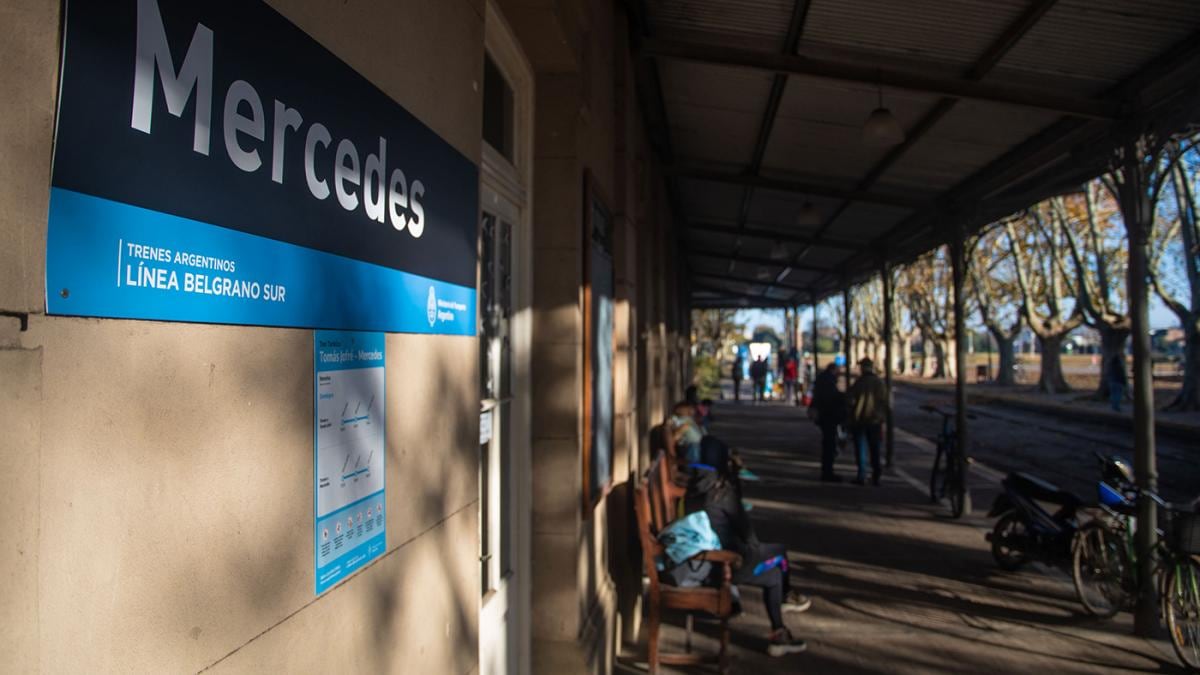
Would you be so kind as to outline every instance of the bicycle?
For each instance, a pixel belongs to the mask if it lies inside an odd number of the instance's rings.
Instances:
[[[1100,507],[1105,514],[1081,528],[1073,544],[1072,570],[1077,596],[1087,611],[1100,618],[1109,618],[1121,610],[1132,607],[1139,592],[1135,538],[1136,520],[1135,511],[1136,497],[1142,492],[1134,490],[1106,501],[1102,486]],[[1165,619],[1174,649],[1181,662],[1190,669],[1200,671],[1200,513],[1183,510],[1164,501],[1156,494],[1146,491],[1145,495],[1156,504],[1162,517],[1163,527],[1159,529],[1155,552],[1154,576],[1160,599],[1160,616]]]
[[[930,497],[933,504],[948,498],[953,518],[959,518],[971,512],[971,495],[967,485],[967,469],[972,459],[963,455],[957,445],[957,432],[951,421],[956,413],[943,411],[930,404],[924,404],[919,407],[925,411],[942,415],[942,429],[935,439],[936,449],[930,480]]]

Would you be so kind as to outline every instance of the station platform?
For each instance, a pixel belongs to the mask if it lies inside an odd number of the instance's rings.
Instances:
[[[1104,622],[1088,617],[1075,597],[1069,572],[1036,564],[1008,573],[995,566],[985,536],[993,524],[985,515],[999,487],[1000,474],[983,465],[971,475],[974,514],[953,520],[946,505],[930,503],[926,487],[934,444],[898,429],[894,467],[886,470],[880,487],[854,485],[855,463],[849,447],[836,460],[843,483],[819,482],[819,431],[800,408],[782,403],[717,403],[710,431],[737,448],[761,481],[746,484],[746,497],[754,505],[751,515],[760,539],[786,543],[792,563],[792,586],[814,598],[810,611],[785,617],[793,633],[807,641],[807,652],[775,659],[765,654],[768,623],[757,590],[742,588],[746,611],[732,622],[733,673],[1051,673],[1181,672],[1168,642],[1134,637],[1129,613]],[[693,643],[698,650],[716,650],[713,626],[698,620]],[[644,643],[622,660],[618,673],[645,672]],[[666,648],[682,649],[685,634],[681,617],[663,631]],[[708,672],[703,669],[680,670],[662,666],[661,673]]]

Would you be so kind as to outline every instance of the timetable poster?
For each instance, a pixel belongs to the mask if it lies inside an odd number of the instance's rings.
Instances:
[[[314,478],[315,592],[320,594],[382,554],[386,549],[385,524],[385,350],[384,333],[317,331],[314,338]]]

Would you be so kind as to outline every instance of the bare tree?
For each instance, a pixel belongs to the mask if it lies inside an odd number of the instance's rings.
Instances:
[[[1001,224],[986,230],[974,241],[968,266],[973,294],[983,323],[996,343],[999,357],[999,370],[996,377],[997,385],[1011,385],[1015,383],[1015,355],[1014,344],[1023,324],[1022,297],[1017,281],[1012,252],[1004,240],[1004,229]]]
[[[716,357],[723,356],[729,353],[731,347],[741,339],[746,326],[736,320],[737,309],[710,309],[708,310],[695,310],[692,314],[692,340],[700,353]]]
[[[1172,141],[1166,148],[1169,180],[1163,195],[1167,203],[1162,211],[1174,212],[1168,223],[1157,223],[1150,252],[1151,283],[1156,294],[1178,318],[1184,333],[1185,344],[1183,385],[1177,398],[1167,406],[1168,410],[1200,410],[1200,224],[1197,212],[1196,185],[1200,170],[1200,159],[1197,155],[1197,141],[1193,138],[1190,142]]]
[[[1057,259],[1064,244],[1062,235],[1054,222],[1047,222],[1048,204],[1042,203],[1025,212],[1022,216],[1006,221],[1004,226],[1015,269],[1017,284],[1022,297],[1023,313],[1041,348],[1041,369],[1038,385],[1040,390],[1050,393],[1071,391],[1062,371],[1061,351],[1063,343],[1070,332],[1082,325],[1084,317],[1077,303],[1071,302],[1069,312],[1066,301],[1074,295],[1071,280],[1061,273]]]
[[[1080,309],[1085,323],[1099,333],[1101,344],[1101,375],[1096,396],[1102,400],[1109,398],[1109,379],[1103,376],[1108,363],[1115,357],[1123,356],[1132,328],[1123,281],[1127,273],[1128,247],[1124,229],[1114,218],[1118,211],[1114,203],[1101,199],[1103,192],[1098,182],[1088,182],[1081,194],[1051,198],[1049,202],[1051,218],[1067,246],[1054,249],[1058,256],[1056,262],[1064,275],[1072,274],[1076,306]],[[1044,232],[1044,236],[1051,237],[1052,233]],[[1069,255],[1070,265],[1065,259]]]
[[[920,331],[924,353],[923,358],[922,375],[930,378],[954,377],[956,372],[955,353],[953,346],[954,332],[953,311],[950,303],[952,279],[944,248],[940,248],[920,256],[912,263],[904,267],[896,291],[902,295],[911,319]]]

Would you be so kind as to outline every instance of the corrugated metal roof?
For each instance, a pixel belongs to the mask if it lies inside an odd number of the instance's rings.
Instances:
[[[1155,56],[1194,32],[1200,23],[1200,1],[1191,0],[1060,0],[999,64],[1000,68],[1085,78],[1095,81],[1095,93],[1112,83],[1130,75]]]
[[[1028,5],[1027,0],[855,0],[812,0],[802,43],[815,42],[846,46],[955,64],[966,67],[973,63]]]
[[[968,176],[982,168],[1009,149],[1005,146],[988,145],[958,141],[939,140],[935,137],[927,137],[912,148],[885,173],[879,182],[879,186],[900,190],[906,188],[925,191],[952,187]]]
[[[743,69],[716,67],[678,61],[665,61],[659,66],[667,112],[672,128],[672,142],[677,156],[691,160],[722,162],[743,166],[749,163],[772,82],[771,75]]]
[[[683,206],[688,216],[695,220],[716,221],[734,221],[738,217],[743,191],[742,186],[706,182],[689,179],[678,179]]]
[[[759,188],[754,190],[748,221],[756,223],[755,227],[773,227],[795,234],[804,234],[809,228],[799,226],[796,221],[798,214],[806,202],[810,202],[822,215],[827,216],[835,210],[840,202],[836,199]]]
[[[825,175],[853,185],[883,157],[888,149],[862,144],[861,139],[861,126],[871,111],[878,106],[879,90],[865,85],[838,85],[822,80],[792,76],[785,91],[771,139],[764,157],[764,168],[772,170]],[[934,97],[924,97],[884,90],[884,102],[906,129],[913,127],[935,102]]]
[[[688,32],[710,33],[740,36],[754,40],[761,48],[771,51],[782,50],[794,4],[793,0],[651,0],[648,5],[652,26],[657,34]]]
[[[1055,113],[1011,106],[1004,106],[968,101],[959,101],[955,106],[930,132],[929,137],[941,140],[1007,147],[1016,145],[1058,120],[1060,116]]]
[[[1123,80],[1200,29],[1200,0],[1058,0],[988,73],[982,82],[1043,90],[1065,96],[1092,96]],[[1030,0],[811,0],[798,53],[820,62],[916,71],[933,78],[960,78],[1032,5]],[[763,159],[761,175],[846,189],[859,184],[889,151],[864,145],[859,132],[866,116],[878,103],[873,86],[791,75]],[[1057,113],[977,100],[961,100],[883,174],[870,190],[903,194],[919,191],[924,197],[952,189],[1033,137],[1062,157],[1081,149],[1073,146],[1113,125],[1088,121],[1089,136],[1065,137],[1061,149],[1045,131],[1062,117]],[[750,161],[773,73],[684,63],[677,58],[659,58],[668,113],[678,162],[719,164],[728,173],[741,173]],[[729,45],[775,53],[781,49],[794,5],[793,0],[648,0],[653,37],[702,45]],[[745,190],[743,186],[679,178],[685,220],[735,224]],[[825,234],[870,245],[914,212],[852,201]],[[794,218],[807,196],[757,188],[750,208],[749,226],[794,234],[812,234],[812,228],[798,228]],[[884,90],[884,103],[909,131],[935,106],[938,96]],[[803,263],[833,267],[844,262],[856,269],[859,254],[839,248],[812,247]],[[709,250],[733,250],[736,237],[693,231],[685,236]],[[739,248],[743,255],[768,259],[773,241],[744,238]],[[787,283],[817,282],[827,289],[831,280],[796,271]],[[1066,169],[1049,169],[1074,179],[1088,168],[1083,157]],[[957,197],[973,199],[999,187],[985,182]],[[920,233],[900,233],[899,240],[924,244],[935,240]],[[841,200],[812,198],[820,210],[832,212]],[[712,271],[725,275],[729,262],[707,259]],[[1173,87],[1197,87],[1194,75]],[[738,269],[753,277],[753,267],[739,262]],[[1006,204],[984,200],[993,210]],[[928,233],[929,221],[915,224]]]
[[[911,215],[911,211],[901,208],[862,203],[853,203],[847,208],[828,233],[830,237],[842,239],[863,240],[870,241]]]

